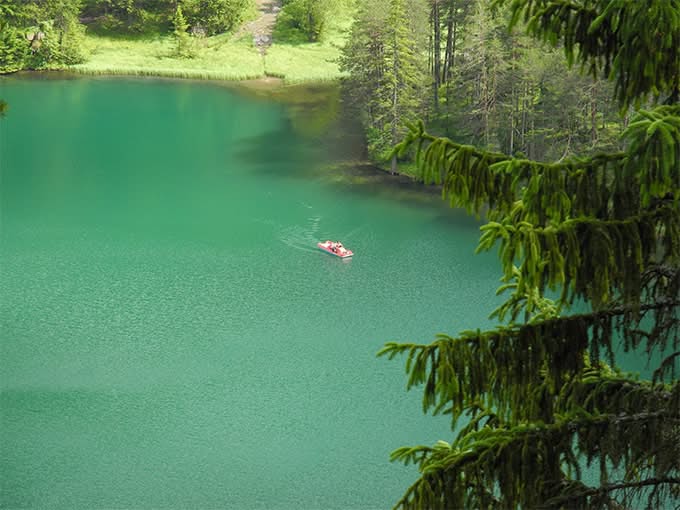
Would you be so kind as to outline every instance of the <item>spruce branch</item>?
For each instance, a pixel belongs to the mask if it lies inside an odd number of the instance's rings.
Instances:
[[[570,483],[563,470],[566,462],[574,462],[578,471],[578,458],[569,455],[574,438],[587,457],[602,456],[617,464],[617,456],[611,457],[608,449],[604,449],[601,434],[616,434],[634,437],[636,442],[633,448],[637,452],[652,451],[652,455],[663,455],[660,451],[653,452],[649,447],[665,429],[657,424],[678,420],[664,412],[648,412],[622,416],[614,414],[593,414],[579,412],[551,424],[536,423],[498,429],[485,428],[459,437],[453,444],[444,443],[430,450],[420,467],[421,477],[407,491],[394,508],[452,508],[454,503],[465,502],[472,487],[498,487],[500,499],[509,509],[516,506],[539,507],[554,498],[564,496],[564,484]],[[604,493],[625,489],[622,483],[612,484],[605,481],[601,485]],[[672,472],[657,475],[658,480],[675,480]],[[631,481],[631,488],[648,484]],[[507,470],[495,470],[498,465],[508,466]],[[640,435],[639,430],[648,430]]]
[[[560,508],[566,507],[571,509],[576,505],[581,508],[580,502],[587,502],[588,498],[595,497],[599,500],[604,496],[614,492],[629,489],[638,489],[651,486],[670,485],[680,485],[680,478],[674,477],[654,477],[642,480],[634,481],[624,481],[613,483],[605,484],[598,487],[589,487],[577,481],[571,480],[562,482],[560,489],[562,493],[555,497],[550,499],[540,506],[541,509]],[[614,499],[609,501],[616,506],[614,508],[625,508],[617,504]]]
[[[518,420],[537,416],[550,417],[550,408],[546,404],[535,408],[535,400],[528,395],[529,388],[542,389],[545,384],[559,389],[567,379],[567,374],[577,374],[588,367],[586,352],[591,357],[591,364],[597,363],[603,351],[613,362],[613,339],[618,327],[616,322],[629,315],[652,310],[675,309],[680,305],[680,300],[649,303],[637,306],[621,305],[593,312],[555,318],[536,323],[498,327],[490,331],[462,331],[456,339],[440,333],[432,344],[388,343],[376,354],[391,359],[400,354],[407,354],[406,369],[408,376],[407,388],[423,385],[423,411],[434,410],[435,415],[444,410],[451,413],[453,425],[464,411],[473,405],[491,408],[494,401],[498,417],[503,420]]]

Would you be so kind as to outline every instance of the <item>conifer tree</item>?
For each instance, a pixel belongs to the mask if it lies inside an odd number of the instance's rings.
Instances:
[[[387,22],[385,61],[385,72],[382,80],[380,92],[384,114],[381,120],[389,134],[389,144],[394,145],[401,139],[401,131],[407,116],[417,111],[420,103],[419,97],[422,92],[424,75],[414,43],[417,39],[410,26],[405,0],[390,0]],[[391,172],[396,173],[397,161],[395,153],[391,159]]]
[[[180,4],[178,2],[173,19],[174,35],[176,42],[176,52],[178,56],[187,56],[189,44],[188,24],[185,18]]]
[[[379,355],[407,357],[408,388],[423,385],[423,409],[452,415],[452,425],[460,427],[452,442],[440,441],[433,446],[400,447],[391,459],[419,465],[420,476],[395,506],[403,509],[474,508],[665,508],[677,506],[680,496],[680,384],[677,378],[680,342],[680,0],[565,2],[561,0],[497,0],[496,4],[509,4],[514,25],[522,19],[531,35],[563,46],[569,64],[577,63],[594,77],[611,77],[621,111],[640,106],[624,134],[625,150],[546,164],[477,149],[428,134],[422,122],[415,125],[397,151],[416,147],[423,181],[440,184],[449,203],[488,216],[477,250],[488,250],[498,245],[503,281],[498,293],[509,292],[508,300],[491,314],[500,324],[491,331],[465,331],[453,337],[442,334],[431,344],[388,343]],[[617,368],[616,351],[634,351],[655,364],[652,379],[642,380]],[[583,476],[584,468],[597,471],[596,481]]]
[[[18,71],[24,67],[29,48],[25,37],[7,21],[0,21],[0,73],[8,73]]]
[[[390,0],[386,10],[384,3],[373,0],[361,4],[347,45],[344,49],[341,68],[349,73],[348,85],[352,96],[361,104],[362,116],[366,129],[370,153],[376,160],[387,160],[392,148],[405,134],[404,123],[421,113],[424,102],[422,98],[425,87],[426,69],[423,65],[425,45],[423,39],[425,34],[418,31],[421,21],[427,14],[423,4],[409,0]],[[396,171],[396,157],[392,157],[391,170]]]

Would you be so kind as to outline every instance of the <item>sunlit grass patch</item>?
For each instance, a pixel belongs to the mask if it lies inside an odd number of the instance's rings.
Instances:
[[[275,76],[283,79],[289,83],[334,81],[343,76],[339,63],[341,51],[347,39],[353,18],[353,11],[348,7],[352,2],[345,2],[347,6],[334,12],[322,37],[321,41],[313,43],[295,41],[277,40],[275,35],[273,45],[268,49],[265,59],[265,70],[268,76]]]
[[[203,79],[238,80],[258,78],[264,76],[264,65],[258,50],[246,41],[231,42],[228,36],[192,40],[191,50],[192,58],[180,57],[176,55],[175,40],[171,37],[158,37],[147,39],[124,39],[89,35],[85,40],[90,56],[86,63],[72,66],[72,70],[87,74],[98,74],[145,75]]]
[[[264,58],[253,44],[252,33],[239,31],[240,35],[224,34],[207,38],[192,38],[189,50],[185,56],[177,55],[175,39],[171,36],[131,37],[110,37],[88,34],[85,39],[84,49],[89,56],[85,63],[71,66],[71,70],[85,74],[157,76],[198,79],[243,80],[262,78],[266,76],[281,78],[287,83],[322,82],[335,81],[341,77],[338,61],[351,21],[351,16],[347,13],[335,19],[320,42],[297,44],[274,40],[273,46],[269,47]]]
[[[331,81],[339,79],[342,75],[338,66],[339,50],[320,43],[312,43],[303,45],[275,44],[268,49],[265,59],[265,70],[267,75],[282,78],[289,83],[296,83],[310,81]]]
[[[267,75],[282,78],[288,83],[335,81],[344,76],[339,67],[339,59],[353,20],[351,9],[341,9],[335,13],[320,42],[310,43],[291,42],[274,39],[274,43],[267,51],[265,59],[265,68]]]

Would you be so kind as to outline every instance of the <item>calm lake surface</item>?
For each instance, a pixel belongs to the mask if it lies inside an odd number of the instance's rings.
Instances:
[[[447,418],[423,416],[418,392],[406,393],[403,360],[376,359],[376,353],[386,341],[430,342],[436,334],[487,325],[499,277],[495,253],[473,256],[479,232],[477,223],[409,185],[337,162],[355,157],[357,141],[351,125],[341,119],[336,92],[310,90],[281,95],[258,93],[211,84],[153,80],[12,78],[0,80],[0,96],[10,102],[10,114],[0,124],[0,412],[0,506],[54,508],[139,507],[268,509],[388,509],[417,477],[416,469],[389,463],[389,453],[398,446],[452,439]],[[357,254],[346,262],[314,249],[317,240],[340,239]]]

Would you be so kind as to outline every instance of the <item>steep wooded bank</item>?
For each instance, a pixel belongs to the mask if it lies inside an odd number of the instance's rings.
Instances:
[[[620,117],[618,106],[612,98],[612,86],[602,77],[585,76],[565,63],[562,48],[553,48],[526,35],[520,26],[508,32],[509,9],[490,0],[393,0],[387,3],[369,0],[360,4],[352,32],[343,51],[341,66],[349,74],[347,89],[364,122],[371,158],[385,161],[391,152],[391,144],[405,134],[405,121],[423,118],[434,133],[448,136],[461,143],[470,143],[539,160],[560,159],[572,155],[619,147],[618,138],[628,117]],[[402,19],[392,25],[400,14]]]

